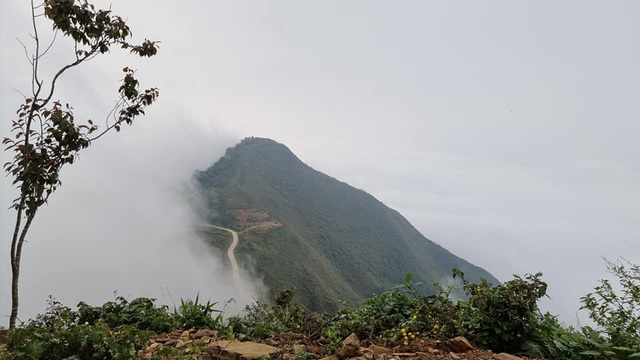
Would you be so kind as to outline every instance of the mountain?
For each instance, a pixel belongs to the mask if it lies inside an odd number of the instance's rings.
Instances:
[[[270,289],[297,287],[299,300],[311,309],[321,311],[333,311],[339,308],[341,301],[353,306],[375,293],[380,293],[403,281],[407,273],[412,273],[414,281],[421,281],[427,284],[427,291],[433,291],[432,283],[450,280],[452,267],[462,270],[470,280],[477,281],[482,277],[494,283],[499,283],[491,274],[453,254],[420,234],[401,214],[385,205],[369,194],[307,166],[285,146],[270,139],[258,138],[246,138],[234,147],[227,149],[226,154],[207,170],[196,172],[195,179],[199,185],[206,208],[206,222],[237,230],[240,240],[236,251],[241,261],[251,261]],[[229,244],[218,239],[218,246],[225,248]],[[228,233],[220,235],[228,239]]]

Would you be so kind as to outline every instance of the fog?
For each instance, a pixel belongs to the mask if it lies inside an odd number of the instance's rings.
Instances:
[[[194,169],[208,166],[221,155],[230,141],[223,134],[207,133],[194,126],[187,126],[189,119],[178,114],[154,116],[154,123],[138,124],[101,144],[97,142],[83,154],[78,162],[62,173],[63,185],[37,216],[24,249],[21,279],[21,320],[43,310],[48,294],[67,305],[74,305],[81,300],[97,305],[114,298],[114,291],[127,298],[154,297],[161,303],[172,305],[183,299],[199,297],[223,303],[235,298],[229,309],[237,310],[248,303],[247,299],[240,299],[234,288],[229,271],[222,261],[222,255],[203,243],[194,233],[194,224],[200,222],[187,200],[193,199],[190,177]],[[261,297],[261,281],[252,279],[242,286],[255,298]],[[1,286],[2,314],[8,314],[9,286]],[[10,231],[9,217],[3,216],[2,236],[8,240]],[[3,262],[2,283],[9,284],[7,266]],[[189,142],[166,142],[172,138],[189,138]],[[180,124],[168,121],[170,117],[184,119]],[[1,250],[3,258],[7,255],[5,247]],[[3,188],[3,200],[9,192]]]
[[[23,319],[51,294],[72,305],[77,299],[110,300],[114,289],[125,295],[163,296],[167,286],[175,298],[202,292],[223,299],[233,296],[224,267],[203,252],[187,232],[193,217],[181,197],[194,170],[207,168],[229,146],[246,136],[269,137],[281,142],[312,167],[367,191],[408,218],[425,236],[505,281],[513,274],[542,271],[551,295],[542,305],[568,323],[574,322],[580,298],[607,275],[601,258],[625,257],[640,263],[640,180],[639,143],[640,49],[640,9],[636,1],[494,1],[440,2],[328,1],[313,3],[285,0],[262,2],[191,1],[181,6],[167,0],[97,1],[98,6],[109,6],[128,20],[137,41],[146,37],[163,41],[157,58],[134,60],[116,52],[66,76],[59,95],[74,105],[78,116],[101,119],[111,106],[121,68],[126,64],[138,69],[142,83],[160,87],[160,101],[131,128],[95,144],[62,174],[63,185],[37,219],[25,250],[23,270]],[[0,14],[1,87],[0,92],[0,133],[4,135],[21,97],[11,89],[29,90],[29,70],[16,37],[28,40],[29,10],[17,2],[2,2]],[[12,212],[0,215],[0,237],[9,239]],[[65,61],[65,47],[48,56],[46,71]],[[1,198],[7,207],[13,193],[7,177],[0,184]],[[0,313],[8,313],[8,286],[1,286]],[[8,281],[8,266],[0,261],[2,285]],[[0,259],[9,259],[6,239],[0,247]]]

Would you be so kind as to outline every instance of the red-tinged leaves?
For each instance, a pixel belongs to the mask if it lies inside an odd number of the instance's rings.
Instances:
[[[85,125],[76,125],[70,104],[33,97],[25,99],[16,112],[18,119],[12,122],[12,138],[4,138],[2,143],[7,146],[6,150],[12,150],[13,160],[5,165],[5,169],[14,179],[22,195],[12,203],[14,208],[26,211],[27,215],[34,213],[37,209],[60,184],[59,173],[64,164],[73,164],[80,150],[90,145],[89,134],[99,129],[90,118]],[[45,0],[44,9],[44,16],[53,23],[53,27],[75,41],[76,46],[74,54],[79,62],[83,62],[98,54],[108,52],[114,46],[129,50],[137,55],[150,57],[158,52],[158,42],[145,39],[140,45],[132,44],[127,41],[131,34],[131,30],[122,18],[113,14],[108,10],[97,10],[88,1],[62,0]],[[145,108],[153,103],[159,94],[155,87],[140,93],[138,80],[134,77],[135,73],[132,69],[124,67],[125,76],[122,85],[118,90],[122,101],[116,112],[117,118],[116,123],[106,129],[120,131],[122,123],[131,124],[136,116],[145,114]]]

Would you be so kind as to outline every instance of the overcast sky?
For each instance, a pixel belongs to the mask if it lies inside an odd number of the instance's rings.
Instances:
[[[401,213],[427,237],[505,281],[514,273],[543,272],[552,299],[544,302],[544,308],[573,323],[581,297],[606,275],[601,257],[613,259],[623,256],[640,263],[640,49],[640,3],[636,1],[295,1],[222,1],[115,0],[95,2],[127,18],[137,42],[148,37],[162,41],[158,57],[138,61],[118,52],[73,71],[60,88],[60,96],[74,105],[77,116],[102,119],[112,104],[121,68],[128,64],[138,69],[143,83],[161,88],[159,103],[132,127],[94,144],[76,164],[62,172],[63,185],[37,219],[24,255],[22,289],[27,311],[37,311],[49,293],[70,304],[84,298],[100,303],[116,289],[125,295],[154,296],[164,287],[186,297],[199,290],[219,299],[234,295],[220,264],[206,256],[192,259],[195,239],[170,241],[187,232],[191,214],[181,195],[192,170],[209,166],[228,147],[246,136],[268,137],[283,143],[310,166],[368,192]],[[29,69],[17,37],[29,41],[29,8],[21,1],[3,1],[0,5],[1,86],[0,91],[1,133],[5,136],[21,97],[14,89],[29,91]],[[43,70],[51,72],[73,56],[61,38]],[[13,212],[6,211],[0,216],[1,258],[7,259]],[[9,285],[1,285],[0,311],[9,314]],[[8,178],[2,179],[1,200],[7,207],[13,195]],[[8,266],[2,265],[2,284],[8,284]],[[49,25],[43,23],[42,34],[50,37]]]

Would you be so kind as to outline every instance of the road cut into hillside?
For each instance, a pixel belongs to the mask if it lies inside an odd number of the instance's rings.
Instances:
[[[204,226],[226,231],[232,235],[232,242],[229,247],[227,251],[227,256],[229,260],[232,270],[232,275],[234,286],[238,295],[240,302],[244,303],[248,303],[251,301],[251,297],[247,294],[242,285],[239,271],[239,267],[234,253],[236,247],[238,243],[238,233],[234,230],[214,225],[206,224]]]

